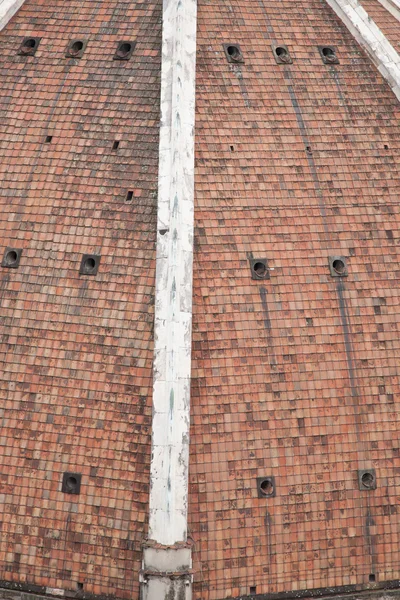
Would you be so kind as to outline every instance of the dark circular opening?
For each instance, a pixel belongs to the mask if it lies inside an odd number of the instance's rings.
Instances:
[[[131,52],[132,46],[130,43],[126,42],[123,42],[118,49],[117,55],[121,57],[125,57],[126,56]]]
[[[67,478],[66,483],[66,488],[70,491],[74,491],[76,488],[78,483],[76,478],[72,476],[71,476]]]
[[[361,481],[364,487],[368,488],[372,487],[372,486],[374,482],[374,477],[372,473],[368,472],[366,473],[364,473],[361,478]]]
[[[77,54],[82,50],[84,45],[82,41],[76,41],[71,45],[70,50],[70,54]]]
[[[88,258],[87,257],[84,263],[84,269],[87,271],[91,271],[95,268],[96,264],[95,259],[91,257]]]
[[[324,47],[322,50],[322,54],[326,57],[333,58],[331,57],[335,57],[335,53],[333,49],[329,47]]]
[[[33,38],[29,38],[24,41],[22,47],[22,51],[26,53],[30,52],[31,50],[35,48],[36,44],[36,40]]]
[[[253,267],[254,271],[258,276],[261,276],[265,275],[267,269],[265,264],[261,262],[256,262]]]
[[[273,493],[274,489],[273,483],[271,479],[264,479],[260,484],[260,489],[262,493],[266,495],[270,495]]]
[[[335,259],[332,264],[334,270],[339,274],[343,274],[345,271],[345,263],[340,259]]]
[[[16,263],[18,258],[17,252],[14,250],[10,250],[6,255],[6,262],[8,265],[12,265]]]
[[[236,46],[232,45],[227,47],[227,52],[230,57],[237,60],[241,55],[239,48]]]
[[[276,51],[277,56],[282,57],[287,55],[287,50],[283,47],[278,47],[277,46]]]

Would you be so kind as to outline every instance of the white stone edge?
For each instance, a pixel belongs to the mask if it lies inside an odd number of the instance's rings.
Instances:
[[[156,251],[155,331],[154,338],[152,448],[150,482],[149,525],[149,539],[166,546],[187,540],[188,483],[192,313],[194,203],[194,142],[197,8],[196,0],[163,0],[162,72],[161,77],[161,115],[159,157],[157,244]]]
[[[400,101],[400,56],[376,24],[357,0],[326,0],[327,2],[349,30],[354,37],[367,52],[382,75],[387,81],[398,99]]]
[[[0,3],[0,31],[3,30],[8,23],[14,15],[24,3],[25,0],[2,0]]]

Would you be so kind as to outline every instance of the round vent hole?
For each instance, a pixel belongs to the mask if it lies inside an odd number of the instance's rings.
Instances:
[[[13,265],[17,262],[18,258],[17,252],[13,250],[8,251],[5,258],[5,262],[8,264],[6,265]]]
[[[327,58],[335,58],[335,53],[333,49],[329,47],[324,47],[322,50],[322,54]]]
[[[21,49],[22,52],[27,53],[31,52],[36,46],[36,40],[33,38],[29,38],[24,41],[22,46]]]
[[[265,495],[268,496],[272,495],[274,491],[274,487],[273,483],[271,479],[266,479],[261,482],[260,487],[261,492]]]
[[[75,55],[82,51],[84,45],[82,41],[75,41],[71,46],[69,51],[71,55],[72,54]]]
[[[276,51],[277,56],[283,58],[281,57],[287,56],[287,50],[283,47],[278,47],[277,46]]]
[[[374,477],[371,472],[367,472],[362,475],[361,479],[363,486],[367,488],[371,488],[373,486],[374,482]]]
[[[345,273],[346,267],[345,268],[345,263],[340,259],[335,259],[332,264],[333,268],[338,274],[342,274]]]
[[[260,262],[256,262],[253,268],[255,273],[260,277],[265,275],[267,270],[266,266],[264,263]]]
[[[87,271],[91,271],[95,268],[96,264],[95,260],[92,258],[90,257],[86,259],[84,263],[84,269]]]
[[[130,53],[132,49],[132,45],[129,43],[126,42],[121,44],[117,52],[117,54],[120,58],[124,58],[125,57]]]
[[[230,57],[235,60],[237,60],[242,56],[238,47],[233,45],[231,45],[227,47],[227,52]]]
[[[65,483],[67,490],[71,492],[76,490],[78,483],[77,479],[75,477],[71,476],[69,477],[68,477]]]

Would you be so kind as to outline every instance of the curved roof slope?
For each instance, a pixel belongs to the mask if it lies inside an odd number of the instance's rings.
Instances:
[[[360,3],[381,30],[392,45],[400,53],[400,23],[396,17],[377,0],[361,0]],[[397,8],[398,15],[400,16],[400,4],[398,9],[397,7],[397,3],[392,3],[391,0],[388,0],[388,5]]]
[[[113,594],[126,599],[138,593],[138,573],[147,511],[150,451],[153,302],[155,245],[161,25],[161,2],[132,3],[127,1],[28,1],[0,35],[1,88],[0,197],[1,256],[7,247],[22,249],[19,269],[1,267],[1,357],[3,369],[0,385],[3,409],[0,450],[3,525],[0,546],[0,579],[74,590],[82,588],[86,593]],[[82,476],[79,496],[60,491],[65,471]],[[101,255],[98,275],[79,274],[83,254]],[[113,60],[119,41],[137,42],[130,60]],[[35,56],[17,54],[24,37],[41,37]],[[72,39],[84,41],[82,58],[66,58],[66,49]]]
[[[399,525],[397,476],[399,471],[399,232],[399,102],[370,61],[324,1],[286,0],[276,3],[259,0],[220,2],[212,0],[199,5],[196,146],[196,251],[195,258],[190,510],[191,533],[195,541],[195,600],[218,600],[252,593],[269,594],[338,586],[366,586],[400,578],[398,558]],[[267,259],[269,279],[251,279],[250,259]],[[346,277],[331,276],[328,257],[343,257],[349,271]],[[258,497],[258,477],[275,478],[275,496]],[[239,43],[245,61],[229,63],[222,44]],[[276,64],[272,44],[287,45],[293,64]],[[359,488],[359,474],[375,468],[377,489]],[[317,46],[334,46],[340,64],[324,64]]]

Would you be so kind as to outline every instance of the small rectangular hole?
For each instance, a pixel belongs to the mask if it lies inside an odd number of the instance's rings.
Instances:
[[[51,143],[53,136],[51,135],[47,135],[45,141],[45,143]]]
[[[376,577],[375,574],[371,573],[369,576],[369,582],[374,582],[376,581]]]
[[[127,194],[126,199],[125,201],[127,202],[131,202],[133,198],[133,193],[134,195],[133,191],[128,191]]]
[[[257,589],[256,586],[251,586],[250,589],[250,595],[256,595],[257,591],[255,590]]]
[[[117,150],[119,147],[120,142],[117,140],[115,140],[113,144],[113,145],[112,149],[115,150]]]

